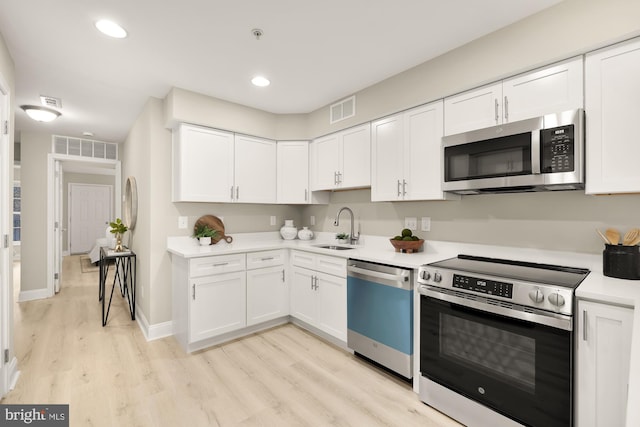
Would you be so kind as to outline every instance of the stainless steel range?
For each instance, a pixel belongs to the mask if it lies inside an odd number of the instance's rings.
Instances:
[[[464,255],[420,267],[418,277],[420,300],[420,399],[468,426],[527,426],[564,427],[573,425],[573,366],[574,290],[590,272],[585,269]]]

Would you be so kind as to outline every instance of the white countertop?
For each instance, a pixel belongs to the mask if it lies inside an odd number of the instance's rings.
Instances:
[[[424,251],[411,254],[397,253],[388,241],[388,237],[372,236],[362,236],[360,242],[350,250],[333,250],[314,247],[321,244],[340,244],[333,238],[335,234],[324,232],[316,233],[315,239],[309,241],[293,240],[283,240],[278,232],[233,234],[234,240],[231,244],[221,241],[214,245],[200,246],[196,239],[184,236],[168,238],[167,246],[169,252],[180,257],[189,258],[277,249],[295,249],[339,257],[359,259],[408,268],[416,269],[421,265],[465,254],[552,264],[583,268],[588,268],[591,272],[575,291],[578,298],[632,307],[640,307],[640,281],[626,280],[607,277],[602,274],[602,256],[598,254],[589,254],[543,250],[539,249],[482,245],[477,244],[433,241],[425,241]],[[640,400],[640,309],[634,311],[634,321],[631,348],[631,359],[628,401],[633,402]],[[640,425],[640,405],[629,404],[627,411],[627,426]]]

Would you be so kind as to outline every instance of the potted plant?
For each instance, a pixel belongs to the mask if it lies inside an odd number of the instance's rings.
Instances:
[[[209,227],[208,225],[201,224],[197,224],[194,230],[194,237],[199,240],[200,245],[204,246],[212,244],[212,238],[217,237],[218,231]]]
[[[350,235],[346,233],[337,233],[336,235],[336,239],[341,243],[347,243],[349,240]]]
[[[124,232],[128,231],[128,227],[124,224],[120,218],[116,218],[115,222],[110,222],[109,224],[111,228],[110,232],[115,235],[116,240],[116,244],[114,250],[116,252],[123,252],[124,250],[122,244],[122,239]]]

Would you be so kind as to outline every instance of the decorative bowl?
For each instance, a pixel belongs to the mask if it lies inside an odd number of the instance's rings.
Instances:
[[[407,241],[390,239],[391,243],[395,249],[396,252],[411,253],[420,251],[424,243],[424,239],[420,239],[415,241]]]

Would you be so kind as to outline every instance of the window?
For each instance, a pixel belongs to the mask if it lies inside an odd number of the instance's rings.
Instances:
[[[19,244],[21,237],[21,189],[20,182],[14,182],[13,191],[13,238],[14,244]]]

